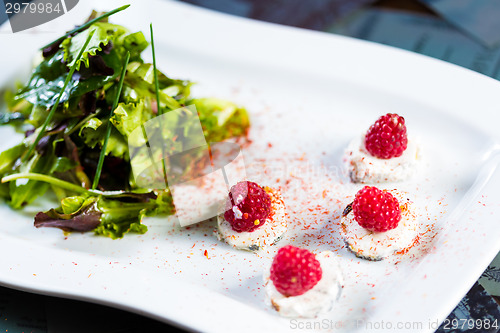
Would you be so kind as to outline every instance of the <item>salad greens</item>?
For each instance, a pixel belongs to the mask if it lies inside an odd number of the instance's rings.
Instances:
[[[190,96],[191,82],[168,77],[156,69],[156,61],[153,47],[153,64],[145,63],[140,54],[150,45],[141,32],[132,32],[123,26],[109,23],[107,17],[128,7],[124,6],[99,16],[95,12],[89,21],[43,48],[42,59],[34,68],[31,77],[25,85],[17,87],[15,92],[7,91],[4,97],[7,110],[0,113],[0,125],[11,124],[26,137],[15,146],[0,153],[0,195],[12,208],[21,209],[49,191],[61,201],[59,206],[36,215],[34,221],[35,227],[56,227],[66,231],[92,232],[116,239],[129,232],[144,233],[148,229],[142,222],[144,216],[173,215],[175,209],[169,189],[139,187],[134,180],[130,161],[129,138],[137,127],[163,113],[189,105],[195,104],[207,142],[218,142],[233,137],[245,136],[249,127],[247,111],[228,101],[212,98],[194,98]],[[131,141],[138,145],[148,145],[147,141]]]

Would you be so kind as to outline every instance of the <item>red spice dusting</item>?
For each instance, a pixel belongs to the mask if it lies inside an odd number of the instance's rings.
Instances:
[[[307,147],[307,155],[299,148],[292,150],[285,146],[290,143],[277,141],[270,143],[260,139],[267,136],[257,127],[257,121],[249,132],[255,140],[252,145],[245,148],[245,162],[251,161],[250,165],[245,165],[248,180],[257,182],[259,184],[280,187],[286,209],[286,218],[288,225],[285,241],[297,246],[307,248],[313,252],[328,250],[336,252],[345,259],[344,264],[352,270],[348,272],[350,278],[345,283],[358,284],[360,288],[375,288],[376,281],[370,279],[366,272],[366,262],[347,253],[341,234],[341,215],[346,205],[351,202],[359,186],[345,181],[337,174],[338,170],[332,171],[331,167],[334,163],[329,152],[319,151],[314,154],[312,147]],[[214,272],[215,278],[219,277],[220,290],[228,290],[224,285],[225,268],[241,264],[245,271],[238,274],[237,279],[246,281],[241,284],[254,291],[258,286],[249,277],[248,272],[255,268],[255,275],[261,274],[261,263],[271,259],[279,248],[285,244],[279,243],[275,246],[269,246],[261,253],[249,256],[239,251],[231,249],[224,243],[218,241],[210,231],[212,227],[202,223],[185,229],[194,229],[190,234],[198,236],[197,244],[202,236],[206,237],[207,244],[199,244],[205,257],[218,266],[208,267],[210,272]],[[427,247],[431,247],[429,241],[436,233],[432,226],[439,218],[437,213],[424,211],[419,218],[420,222],[428,224],[418,231],[425,229],[409,248],[395,257],[405,263],[410,259],[418,258],[417,254]],[[444,214],[446,200],[444,198],[438,201],[442,211],[438,214]],[[430,208],[435,207],[435,197],[430,196],[427,201]],[[391,274],[399,268],[388,264],[387,275]],[[424,199],[423,191],[417,190],[418,194]],[[211,257],[208,256],[208,248],[211,248]],[[177,233],[176,229],[172,227],[172,233]],[[366,297],[376,296],[376,292]],[[258,294],[260,303],[262,294]],[[372,283],[365,285],[367,281]],[[393,264],[398,265],[399,261]]]

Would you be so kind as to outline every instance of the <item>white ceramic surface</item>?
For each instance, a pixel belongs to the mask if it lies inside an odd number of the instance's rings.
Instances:
[[[259,255],[235,250],[216,239],[213,220],[187,228],[177,227],[170,219],[146,219],[150,231],[144,235],[129,235],[120,240],[77,234],[66,237],[56,229],[34,229],[32,216],[49,203],[40,201],[22,211],[13,211],[3,203],[0,208],[0,284],[13,288],[107,304],[200,331],[296,331],[313,325],[323,332],[342,326],[342,331],[367,330],[404,324],[408,331],[432,332],[462,298],[500,249],[500,231],[498,227],[500,175],[497,170],[500,154],[498,142],[500,84],[494,80],[456,66],[400,50],[337,36],[268,24],[224,15],[169,1],[135,1],[128,10],[112,17],[112,21],[148,34],[150,21],[154,24],[159,68],[172,77],[187,78],[199,83],[193,89],[193,95],[229,98],[247,107],[252,117],[251,144],[243,152],[250,178],[263,184],[282,188],[292,229],[281,245],[290,243],[316,251],[334,250],[344,273],[345,283],[339,303],[327,316],[311,321],[289,321],[265,306],[261,272],[273,257],[275,248]],[[415,180],[391,186],[410,192],[420,209],[423,223],[434,225],[437,233],[432,244],[417,247],[415,252],[382,262],[370,262],[357,259],[344,248],[338,232],[339,214],[361,185],[351,185],[340,168],[342,152],[350,140],[365,131],[376,118],[387,112],[398,112],[406,117],[409,132],[419,137],[426,160],[422,174]],[[81,1],[78,7],[62,17],[30,31],[16,34],[0,33],[3,50],[0,65],[0,86],[9,88],[16,79],[26,80],[30,60],[36,49],[84,20],[93,7],[102,10],[118,7],[123,1],[96,1]],[[2,127],[0,150],[15,143],[11,128]],[[147,49],[145,59],[151,59]]]

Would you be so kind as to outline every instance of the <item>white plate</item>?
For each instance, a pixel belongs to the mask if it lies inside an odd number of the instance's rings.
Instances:
[[[281,245],[291,243],[318,251],[332,248],[338,255],[346,281],[340,301],[331,313],[314,321],[291,321],[280,317],[264,303],[261,269],[271,261],[274,249],[259,256],[234,250],[217,240],[212,233],[213,223],[204,223],[183,230],[167,219],[147,219],[150,230],[146,235],[129,235],[120,240],[76,234],[66,237],[57,229],[36,229],[31,225],[37,206],[17,213],[4,204],[0,208],[0,283],[9,287],[108,304],[196,330],[209,331],[288,331],[308,325],[324,330],[343,326],[344,330],[393,328],[404,324],[410,331],[433,331],[465,294],[500,249],[500,231],[498,227],[500,174],[496,172],[499,156],[498,136],[500,84],[494,80],[449,64],[396,49],[336,36],[237,18],[167,1],[140,1],[124,12],[112,17],[112,21],[147,33],[149,23],[153,21],[160,68],[172,77],[188,78],[199,83],[193,90],[194,95],[228,98],[246,106],[251,113],[253,125],[250,135],[254,141],[244,152],[250,178],[268,185],[282,186],[293,229]],[[387,112],[396,112],[405,116],[410,133],[420,137],[426,158],[423,174],[415,181],[396,185],[410,192],[421,209],[423,222],[435,224],[438,233],[427,254],[414,257],[406,256],[383,262],[360,261],[343,248],[338,233],[338,214],[360,186],[350,184],[340,172],[342,150],[351,138],[361,134],[379,116]],[[0,85],[11,87],[16,76],[25,78],[29,59],[36,49],[83,20],[93,6],[101,10],[118,7],[122,1],[81,1],[78,7],[59,19],[26,33],[15,34],[1,33],[0,39],[10,52],[2,52]],[[3,126],[1,149],[13,144],[11,130]]]

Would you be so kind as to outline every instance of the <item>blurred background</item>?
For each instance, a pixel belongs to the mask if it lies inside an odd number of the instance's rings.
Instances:
[[[500,0],[296,0],[182,0],[190,4],[233,15],[279,24],[343,35],[383,44],[422,54],[464,67],[496,79],[500,79]],[[127,312],[89,303],[32,294],[0,287],[0,332],[26,332],[43,333],[76,332],[144,332],[183,331],[145,317]],[[468,293],[449,315],[450,320],[500,320],[500,254],[490,265]],[[441,326],[437,332],[500,332],[498,328],[475,330],[460,329],[448,330]],[[0,24],[6,20],[7,16],[0,16]],[[30,1],[24,0],[16,2],[25,3]]]

